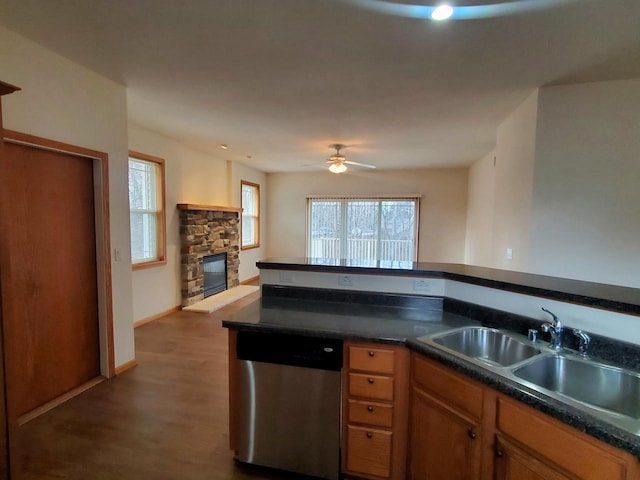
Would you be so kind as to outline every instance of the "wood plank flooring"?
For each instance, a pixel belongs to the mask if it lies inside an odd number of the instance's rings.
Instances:
[[[22,426],[18,432],[22,474],[19,479],[128,480],[152,479],[157,480],[191,479],[196,480],[298,479],[303,477],[237,465],[228,447],[228,388],[227,332],[220,323],[228,314],[260,297],[258,292],[210,314],[177,312],[136,329],[135,336],[138,366],[98,385]]]

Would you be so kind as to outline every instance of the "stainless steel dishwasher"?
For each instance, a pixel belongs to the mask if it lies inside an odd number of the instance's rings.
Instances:
[[[283,334],[240,331],[237,337],[236,351],[239,365],[238,380],[239,402],[237,406],[239,423],[237,461],[270,467],[327,479],[338,479],[340,474],[340,403],[342,355],[342,341]]]

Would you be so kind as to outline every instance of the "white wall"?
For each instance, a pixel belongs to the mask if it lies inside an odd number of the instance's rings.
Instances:
[[[533,94],[501,124],[497,132],[495,169],[490,161],[491,153],[470,167],[466,262],[473,264],[640,288],[640,157],[640,79],[630,80],[546,87]],[[506,247],[513,248],[513,261],[505,259]],[[493,194],[493,207],[489,203]]]
[[[165,159],[165,186],[167,258],[167,264],[133,271],[133,319],[137,321],[162,313],[181,305],[181,271],[179,217],[179,212],[175,206],[179,203],[189,203],[227,206],[227,162],[190,149],[171,139],[136,125],[129,124],[129,149]]]
[[[186,203],[240,207],[240,178],[261,184],[261,200],[266,201],[265,174],[248,167],[223,160],[189,148],[170,138],[136,125],[129,124],[129,149],[165,159],[165,171],[167,242],[167,264],[133,271],[133,319],[137,321],[165,312],[181,304],[181,268],[179,222],[179,212],[175,205],[179,203]],[[255,263],[262,255],[264,244],[261,248],[240,253],[240,280],[259,275]],[[266,227],[266,216],[262,220]]]
[[[109,155],[109,180],[111,243],[112,251],[118,250],[121,254],[118,262],[112,254],[111,262],[114,324],[114,343],[115,365],[119,366],[134,358],[134,346],[132,312],[132,299],[130,255],[127,166],[127,117],[125,88],[44,48],[37,44],[0,26],[0,80],[22,87],[22,91],[3,97],[3,115],[5,128],[104,152]]]
[[[483,266],[492,267],[494,260],[494,251],[493,238],[494,230],[495,176],[497,158],[494,150],[483,158],[471,165],[469,169],[465,255],[465,263]]]
[[[537,89],[511,114],[500,124],[497,130],[495,150],[473,164],[470,168],[468,190],[468,212],[465,263],[509,270],[527,271],[529,261],[531,209],[535,155],[535,140],[538,94]],[[512,249],[513,259],[507,259],[507,248]]]
[[[336,175],[329,172],[305,173],[271,173],[267,175],[269,198],[267,214],[269,220],[267,228],[268,257],[305,257],[306,196],[313,194],[333,194],[337,195],[354,194],[421,194],[419,245],[419,261],[462,263],[464,259],[467,194],[467,168],[443,168],[394,171],[355,171],[351,174]]]
[[[538,93],[536,89],[498,128],[497,132],[495,154],[496,158],[494,204],[493,209],[493,231],[492,240],[493,248],[492,263],[496,268],[521,271],[526,270],[528,264],[531,214],[531,201],[533,185],[533,176],[535,157],[535,136]],[[508,260],[506,254],[507,248],[512,249],[513,258]]]
[[[240,259],[239,276],[240,282],[250,279],[259,275],[260,271],[255,265],[257,261],[266,258],[267,232],[267,204],[268,200],[267,187],[267,175],[263,172],[258,171],[245,165],[233,162],[230,166],[231,170],[230,189],[232,206],[241,207],[241,181],[247,181],[260,185],[260,247],[240,251],[239,259]]]
[[[530,270],[538,273],[636,287],[640,287],[640,79],[626,81],[604,82],[544,88],[540,90],[536,148],[535,179],[533,196]]]

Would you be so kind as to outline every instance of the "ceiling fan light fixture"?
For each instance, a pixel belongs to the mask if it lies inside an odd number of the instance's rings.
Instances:
[[[345,172],[347,168],[345,164],[339,161],[336,161],[329,166],[329,171],[330,171],[337,174]]]

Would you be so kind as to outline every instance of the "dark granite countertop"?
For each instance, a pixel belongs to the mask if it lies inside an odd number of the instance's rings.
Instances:
[[[284,333],[347,340],[402,344],[447,366],[580,430],[613,446],[624,450],[640,458],[640,438],[624,430],[590,415],[576,408],[554,399],[486,369],[420,341],[419,337],[465,326],[480,325],[478,321],[437,308],[431,308],[428,303],[408,304],[414,307],[389,306],[383,303],[333,302],[322,299],[289,298],[282,296],[263,296],[235,313],[222,322],[223,327],[244,330],[258,330],[263,332]],[[268,292],[278,295],[284,295],[280,290],[271,288]],[[384,296],[397,303],[397,296]]]
[[[385,261],[349,261],[341,259],[285,258],[269,258],[256,263],[259,269],[270,269],[325,272],[356,274],[395,275],[416,276],[448,279],[482,286],[558,300],[640,316],[640,289],[635,288],[560,278],[513,271],[495,269],[463,264]]]
[[[344,303],[296,299],[261,297],[232,315],[222,325],[228,328],[254,329],[262,331],[278,333],[288,333],[363,341],[405,344],[408,339],[469,325],[479,325],[479,323],[462,316],[434,309],[403,308],[381,305],[367,305],[355,303]]]

